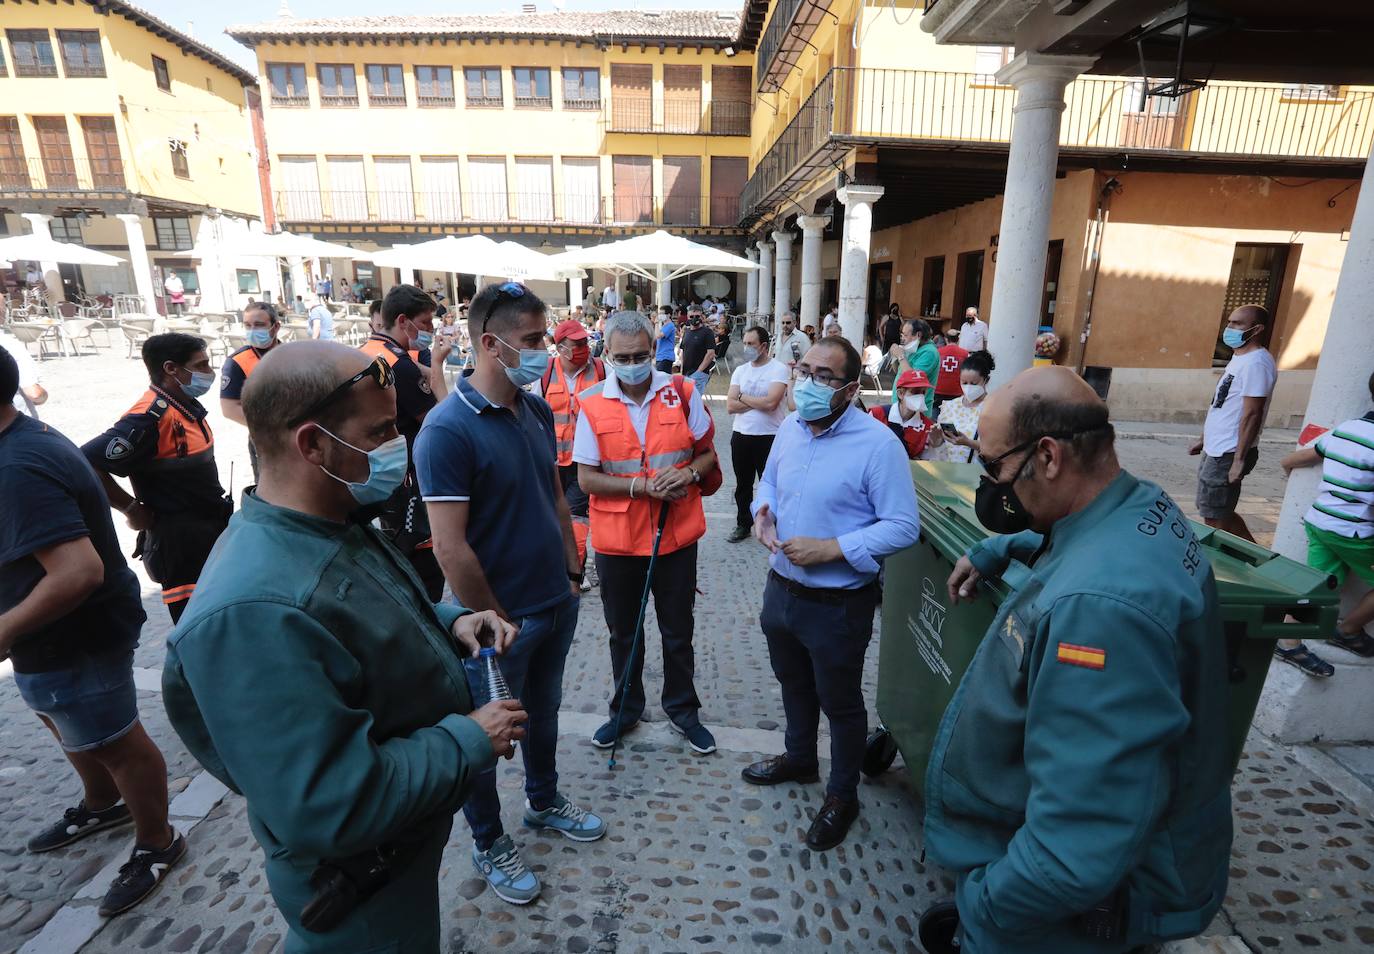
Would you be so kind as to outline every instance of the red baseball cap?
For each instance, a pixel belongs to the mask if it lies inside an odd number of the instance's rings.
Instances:
[[[570,319],[560,323],[555,327],[553,338],[555,343],[568,339],[589,339],[589,334],[583,323]]]
[[[926,374],[922,371],[913,369],[903,372],[896,380],[895,387],[899,389],[930,388],[930,382]]]

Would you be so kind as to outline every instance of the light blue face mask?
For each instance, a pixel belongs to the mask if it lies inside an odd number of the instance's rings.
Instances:
[[[497,341],[507,348],[518,353],[520,357],[519,365],[514,368],[504,365],[506,376],[518,387],[524,387],[540,379],[548,368],[551,356],[546,349],[517,349],[497,336]]]
[[[416,348],[427,349],[432,347],[434,340],[434,336],[431,332],[420,331],[417,336],[416,341]]]
[[[1244,345],[1246,341],[1246,334],[1243,330],[1229,328],[1223,329],[1222,338],[1223,342],[1228,348],[1235,349]]]
[[[182,392],[188,397],[197,398],[207,393],[213,385],[216,378],[214,372],[199,372],[188,369],[191,377],[190,382],[181,385]]]
[[[347,486],[358,504],[364,506],[386,501],[398,489],[405,478],[408,464],[407,446],[403,436],[398,436],[381,444],[370,451],[366,451],[343,440],[321,426],[322,431],[340,444],[366,456],[369,463],[369,477],[362,483],[348,481],[330,472],[327,468],[320,467],[327,475]]]
[[[812,378],[808,378],[797,383],[794,388],[794,398],[799,416],[805,421],[811,422],[823,419],[831,414],[833,410],[832,403],[837,392],[836,389],[821,385]]]
[[[252,347],[258,350],[265,350],[271,347],[272,343],[272,333],[270,329],[262,328],[252,328],[247,330],[246,337],[247,343]]]
[[[635,385],[642,383],[649,378],[653,370],[651,362],[645,361],[640,363],[624,365],[613,363],[609,364],[618,379],[626,384]]]

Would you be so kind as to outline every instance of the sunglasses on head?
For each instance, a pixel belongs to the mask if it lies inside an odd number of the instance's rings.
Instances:
[[[295,428],[320,413],[339,399],[355,385],[364,379],[370,377],[374,379],[382,390],[390,389],[394,383],[394,376],[391,366],[380,355],[365,368],[341,383],[328,394],[313,404],[305,411],[289,420],[286,425],[290,428]]]
[[[513,300],[519,300],[527,294],[527,290],[522,284],[515,282],[507,282],[496,286],[496,293],[487,309],[486,314],[483,316],[478,334],[484,333],[490,317],[499,303],[504,297]]]

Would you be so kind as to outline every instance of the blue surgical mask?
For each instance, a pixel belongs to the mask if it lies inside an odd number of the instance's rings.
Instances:
[[[430,349],[434,341],[434,336],[431,332],[420,331],[415,339],[417,348]]]
[[[760,354],[759,349],[751,346],[745,346],[743,349],[743,355],[746,361],[750,363],[756,362]]]
[[[834,409],[832,405],[836,394],[836,389],[819,384],[812,377],[799,382],[795,385],[793,394],[799,416],[805,421],[811,422],[823,419],[831,414]]]
[[[329,476],[347,486],[357,503],[363,506],[380,503],[389,499],[402,483],[406,475],[408,464],[408,456],[405,438],[400,435],[367,452],[343,440],[321,426],[323,432],[342,445],[367,456],[369,464],[369,475],[366,481],[360,483],[347,481],[330,472],[327,468],[320,467]]]
[[[252,328],[247,330],[246,337],[247,343],[252,347],[259,350],[264,350],[270,348],[272,344],[272,333],[270,329],[260,328]]]
[[[497,341],[507,348],[518,353],[520,357],[519,366],[512,368],[503,364],[507,377],[518,387],[524,387],[540,379],[548,368],[551,356],[546,349],[517,349],[498,337]]]
[[[1223,342],[1228,348],[1235,349],[1241,347],[1246,342],[1245,332],[1241,330],[1229,328],[1223,329],[1222,338]]]
[[[652,365],[648,360],[640,363],[624,365],[613,363],[609,364],[618,380],[626,384],[635,385],[642,383],[649,378],[653,370]]]
[[[181,385],[182,390],[185,395],[192,398],[197,398],[207,393],[213,385],[216,378],[214,372],[200,372],[188,370],[190,374],[190,382]]]

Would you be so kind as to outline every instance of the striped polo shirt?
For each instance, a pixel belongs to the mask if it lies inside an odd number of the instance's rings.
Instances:
[[[1319,494],[1304,519],[1313,526],[1350,538],[1374,538],[1374,411],[1363,417],[1345,422],[1320,438],[1313,447],[1323,458],[1322,480]]]

